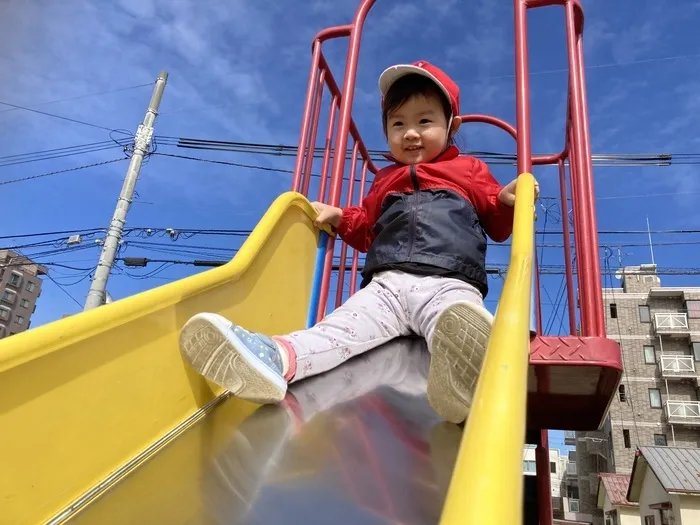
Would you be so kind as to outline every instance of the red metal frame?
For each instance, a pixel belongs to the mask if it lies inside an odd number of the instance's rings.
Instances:
[[[542,335],[538,278],[535,289],[538,336],[533,339],[530,360],[535,371],[536,385],[531,386],[528,398],[528,428],[541,430],[537,465],[539,485],[541,523],[551,523],[552,510],[549,495],[549,463],[545,428],[576,429],[592,429],[601,423],[622,371],[618,344],[606,339],[602,296],[589,129],[585,88],[582,39],[584,16],[579,0],[514,0],[516,96],[516,127],[496,117],[485,115],[464,115],[462,121],[490,124],[508,132],[517,142],[517,174],[531,172],[533,165],[559,165],[559,174],[570,337],[546,337]],[[312,60],[292,188],[308,196],[324,87],[328,89],[331,99],[320,177],[318,199],[338,207],[341,202],[349,139],[353,140],[346,205],[361,202],[366,189],[367,171],[378,172],[351,116],[362,31],[367,16],[376,0],[362,0],[351,24],[328,28],[318,33],[312,42]],[[528,74],[527,10],[555,5],[563,6],[565,10],[569,79],[564,148],[560,153],[533,157],[531,147],[530,89]],[[570,369],[574,366],[583,373],[598,374],[595,391],[566,396],[554,390],[553,375]],[[342,90],[337,84],[323,54],[322,46],[328,39],[349,38]],[[317,319],[321,319],[327,310],[336,239],[330,237],[327,245]],[[572,266],[566,181],[566,163],[568,163],[574,227],[574,243],[576,258],[576,279]],[[341,248],[335,307],[342,303],[349,247],[343,243]],[[350,294],[355,292],[357,285],[358,253],[353,250],[350,279]],[[357,199],[355,180],[358,162],[362,162],[360,186]],[[577,328],[576,291],[579,299],[580,328]],[[572,403],[581,408],[581,412],[574,410]]]

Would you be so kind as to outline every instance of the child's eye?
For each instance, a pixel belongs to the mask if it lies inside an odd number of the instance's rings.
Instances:
[[[425,119],[421,119],[420,123],[423,124],[428,124],[432,121],[430,119],[424,118]]]
[[[396,121],[391,125],[394,127],[398,127],[403,125],[404,124],[400,121]]]

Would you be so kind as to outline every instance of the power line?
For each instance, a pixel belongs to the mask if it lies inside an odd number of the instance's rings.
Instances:
[[[120,158],[114,159],[71,168],[35,175],[6,181],[0,181],[0,186],[15,183],[23,182],[51,176],[80,170],[104,165],[122,161],[127,159],[125,156]]]
[[[32,108],[63,102],[76,100],[98,96],[135,89],[152,85],[150,82],[145,84],[142,84],[120,88],[88,94],[58,99],[31,105],[26,107]],[[0,110],[0,113],[15,111],[16,107],[11,109]]]
[[[114,131],[113,128],[110,128],[75,119],[62,116],[30,108],[31,107],[22,106],[0,101],[0,104],[6,105],[16,109],[20,109],[47,116],[72,122],[99,129],[110,131]]]
[[[82,309],[82,304],[72,295],[60,284],[49,274],[47,273],[47,277],[65,294]]]

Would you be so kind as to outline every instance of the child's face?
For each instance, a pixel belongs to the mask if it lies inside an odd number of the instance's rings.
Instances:
[[[442,106],[437,96],[429,96],[417,95],[410,98],[401,106],[389,112],[387,116],[387,135],[390,151],[395,159],[404,164],[414,164],[433,161],[446,147],[448,138],[447,120]],[[459,126],[459,121],[454,123]]]

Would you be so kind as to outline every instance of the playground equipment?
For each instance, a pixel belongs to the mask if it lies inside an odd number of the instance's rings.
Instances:
[[[180,327],[194,312],[215,311],[261,333],[283,333],[306,326],[327,312],[336,239],[312,227],[313,211],[305,197],[309,194],[324,91],[331,95],[317,198],[337,206],[361,201],[369,175],[377,171],[352,118],[352,104],[363,24],[376,0],[363,0],[350,24],[322,30],[313,41],[311,68],[292,190],[275,201],[236,256],[229,264],[17,335],[0,343],[0,523],[91,522],[206,523],[207,491],[199,483],[212,471],[212,458],[225,457],[233,439],[271,436],[243,431],[246,421],[261,420],[268,411],[231,397],[192,372],[179,357],[177,338]],[[525,443],[537,444],[537,505],[539,524],[552,523],[546,429],[591,430],[600,427],[621,374],[620,348],[605,336],[582,50],[583,12],[578,0],[514,0],[516,43],[516,127],[487,115],[465,115],[462,120],[496,125],[517,141],[518,195],[510,263],[474,405],[459,446],[448,462],[454,465],[446,495],[436,490],[431,505],[443,524],[523,524],[522,448]],[[564,151],[539,158],[531,153],[526,23],[526,10],[555,5],[565,8],[569,65],[569,98]],[[534,252],[532,165],[558,164],[563,216],[567,216],[566,162],[571,182],[580,323],[578,327],[568,222],[563,220],[570,337],[553,337],[542,334]],[[379,394],[365,393],[353,399],[338,395],[340,405],[326,407],[342,430],[317,441],[338,447],[343,439],[363,444],[367,452],[353,452],[378,467],[387,459],[375,453],[390,440],[392,449],[425,453],[421,431],[406,432],[386,408],[386,387],[398,385],[382,377],[373,385]],[[337,83],[321,50],[325,41],[348,37],[349,43],[343,84]],[[340,304],[346,277],[352,294],[357,288],[358,253],[348,266],[348,246],[341,246],[335,305]],[[385,442],[372,441],[361,425],[348,425],[345,409],[359,421],[365,410],[394,431],[380,433]],[[531,297],[534,293],[538,335],[530,336]],[[407,517],[370,508],[370,515],[405,522]],[[393,410],[405,418],[412,404],[396,403]],[[246,506],[225,509],[234,522]],[[301,436],[319,420],[303,419]],[[397,510],[389,492],[383,492],[389,509]],[[357,466],[350,465],[349,494]],[[351,137],[350,164],[345,154]],[[312,462],[314,455],[298,456]]]

